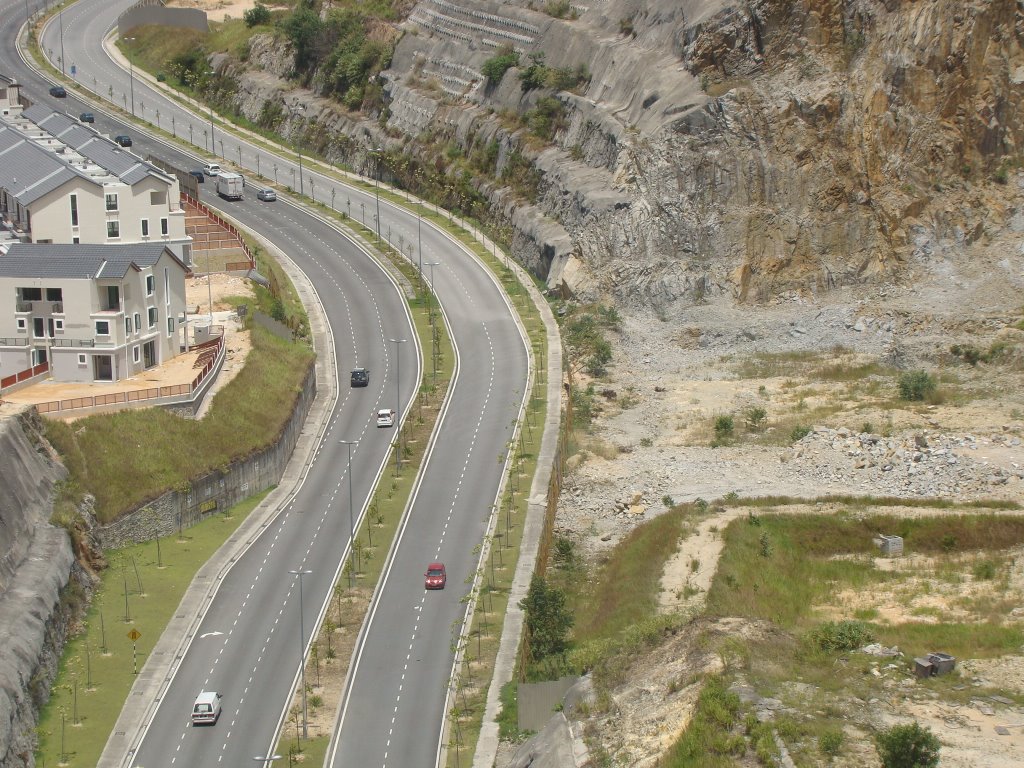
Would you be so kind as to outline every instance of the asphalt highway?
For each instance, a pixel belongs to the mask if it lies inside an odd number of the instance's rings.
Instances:
[[[279,245],[313,283],[329,320],[343,381],[317,456],[292,502],[232,567],[134,753],[123,764],[138,766],[245,765],[271,750],[297,677],[300,639],[306,642],[329,597],[345,553],[350,529],[347,499],[347,440],[359,440],[353,454],[354,517],[359,514],[386,459],[392,430],[375,428],[370,416],[379,407],[393,407],[400,367],[403,411],[421,380],[421,362],[400,292],[376,263],[319,219],[283,203],[257,203],[251,194],[238,203],[223,203],[207,193],[203,198]],[[502,291],[490,274],[442,232],[381,199],[380,232],[407,253],[422,234],[422,263],[436,265],[428,271],[457,348],[458,375],[399,539],[391,554],[357,647],[329,763],[336,766],[432,766],[441,755],[448,680],[453,662],[452,638],[468,607],[461,600],[478,563],[474,548],[482,539],[504,472],[503,463],[526,392],[528,357],[524,338]],[[67,72],[74,63],[77,82],[155,122],[195,141],[196,155],[147,138],[138,130],[75,100],[49,98],[46,81],[26,68],[15,51],[15,32],[24,17],[24,2],[0,2],[0,71],[17,77],[29,98],[69,112],[94,111],[100,131],[132,135],[138,155],[150,153],[183,167],[197,167],[212,156],[200,149],[209,146],[209,119],[181,108],[105,58],[100,41],[129,1],[84,0],[66,9],[42,36],[45,51],[61,51]],[[248,169],[290,180],[298,164],[229,136],[216,125],[216,150]],[[375,197],[305,169],[301,187],[374,225]],[[225,711],[216,727],[192,728],[187,720],[193,699],[200,689],[222,691]],[[444,591],[424,592],[423,571],[432,559],[447,563],[449,584]],[[371,367],[371,387],[350,391],[345,374],[355,364]],[[302,611],[298,607],[299,579],[291,570],[302,570]]]

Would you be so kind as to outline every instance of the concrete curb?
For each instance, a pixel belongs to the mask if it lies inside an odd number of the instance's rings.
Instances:
[[[310,467],[338,394],[336,361],[331,330],[313,286],[284,253],[263,238],[255,235],[269,249],[273,250],[292,280],[307,311],[318,357],[315,370],[317,393],[291,458],[278,485],[197,573],[134,683],[98,763],[98,768],[113,768],[130,765],[139,740],[155,715],[157,708],[223,579],[233,564],[287,505]],[[133,706],[134,702],[150,702],[146,707]]]

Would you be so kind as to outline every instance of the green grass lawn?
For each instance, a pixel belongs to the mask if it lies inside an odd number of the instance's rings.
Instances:
[[[256,324],[251,324],[253,349],[240,373],[215,396],[211,410],[203,420],[186,420],[160,408],[129,410],[86,417],[71,424],[47,420],[47,436],[60,453],[69,470],[72,485],[96,497],[96,513],[101,522],[109,522],[145,502],[272,443],[291,416],[300,388],[315,356],[307,346],[282,341]]]
[[[141,669],[179,604],[196,571],[214,554],[265,496],[268,490],[185,531],[182,539],[172,535],[159,541],[159,557],[156,541],[106,552],[110,567],[100,573],[100,582],[82,627],[65,647],[50,699],[42,711],[38,730],[37,765],[65,765],[75,768],[95,767],[135,680],[135,666]],[[141,634],[134,647],[127,634],[134,628]]]

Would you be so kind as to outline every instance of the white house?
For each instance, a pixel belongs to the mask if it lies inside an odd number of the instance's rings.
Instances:
[[[163,363],[180,353],[184,336],[177,319],[184,315],[186,266],[164,243],[103,245],[28,244],[14,243],[0,259],[0,378],[8,377],[48,361],[53,380],[75,382],[118,381]]]
[[[158,243],[167,246],[185,265],[191,265],[191,240],[185,232],[185,212],[180,205],[180,187],[177,179],[66,114],[56,113],[42,105],[22,107],[18,102],[16,85],[9,85],[0,115],[0,224],[22,242],[115,244],[136,243]]]

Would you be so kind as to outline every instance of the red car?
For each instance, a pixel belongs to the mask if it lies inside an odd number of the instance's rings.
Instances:
[[[425,588],[429,590],[432,589],[444,589],[446,584],[446,574],[444,564],[439,562],[429,563],[425,576]]]

